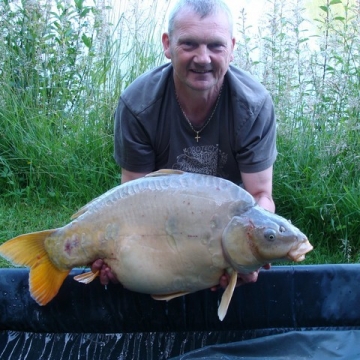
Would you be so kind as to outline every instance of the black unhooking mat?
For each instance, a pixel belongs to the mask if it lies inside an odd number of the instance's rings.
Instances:
[[[261,270],[257,283],[237,287],[223,323],[217,319],[217,309],[222,293],[205,290],[166,302],[156,301],[147,295],[130,292],[118,285],[101,286],[97,280],[88,285],[79,284],[71,278],[83,270],[79,269],[73,270],[61,288],[59,294],[47,305],[41,308],[30,296],[28,290],[28,269],[0,269],[0,359],[27,359],[31,360],[66,359],[136,359],[142,360],[239,359],[360,359],[360,265],[317,265],[311,266],[299,265],[295,266],[273,266],[271,270]]]

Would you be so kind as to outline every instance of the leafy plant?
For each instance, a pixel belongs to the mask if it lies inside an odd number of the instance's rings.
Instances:
[[[66,0],[17,1],[5,0],[0,3],[0,213],[0,242],[19,233],[64,224],[74,210],[119,182],[119,170],[113,159],[113,115],[121,91],[143,72],[166,61],[161,48],[161,33],[164,29],[164,19],[170,3],[150,2],[116,2],[116,9],[112,9],[103,2],[91,5],[83,0]],[[274,196],[278,213],[289,218],[308,235],[316,249],[309,254],[307,263],[354,262],[360,261],[360,200],[359,196],[360,162],[359,134],[360,96],[360,6],[358,1],[342,0],[266,0],[258,27],[250,23],[245,11],[240,12],[237,25],[239,35],[234,64],[249,71],[265,85],[274,99],[278,125],[278,157],[274,170]]]

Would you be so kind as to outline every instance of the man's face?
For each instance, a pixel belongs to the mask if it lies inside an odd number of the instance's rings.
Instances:
[[[163,44],[165,52],[165,56],[171,60],[174,68],[175,81],[179,80],[184,85],[189,87],[194,90],[205,91],[215,88],[219,89],[218,82],[222,83],[223,78],[228,69],[229,65],[233,58],[233,52],[235,39],[231,37],[230,26],[226,15],[221,12],[208,16],[202,19],[190,9],[184,9],[176,16],[174,30],[170,39],[168,34],[163,34]]]

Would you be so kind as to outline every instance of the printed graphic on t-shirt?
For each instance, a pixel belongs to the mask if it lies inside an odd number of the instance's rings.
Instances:
[[[172,168],[184,171],[209,175],[225,177],[224,170],[228,155],[220,150],[217,145],[210,145],[206,146],[194,146],[187,148],[183,148],[183,154],[177,156],[177,161]]]

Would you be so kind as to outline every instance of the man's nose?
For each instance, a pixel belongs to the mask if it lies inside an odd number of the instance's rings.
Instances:
[[[200,45],[196,50],[196,54],[194,60],[194,61],[200,64],[207,64],[211,63],[210,53],[208,47],[205,45]]]

